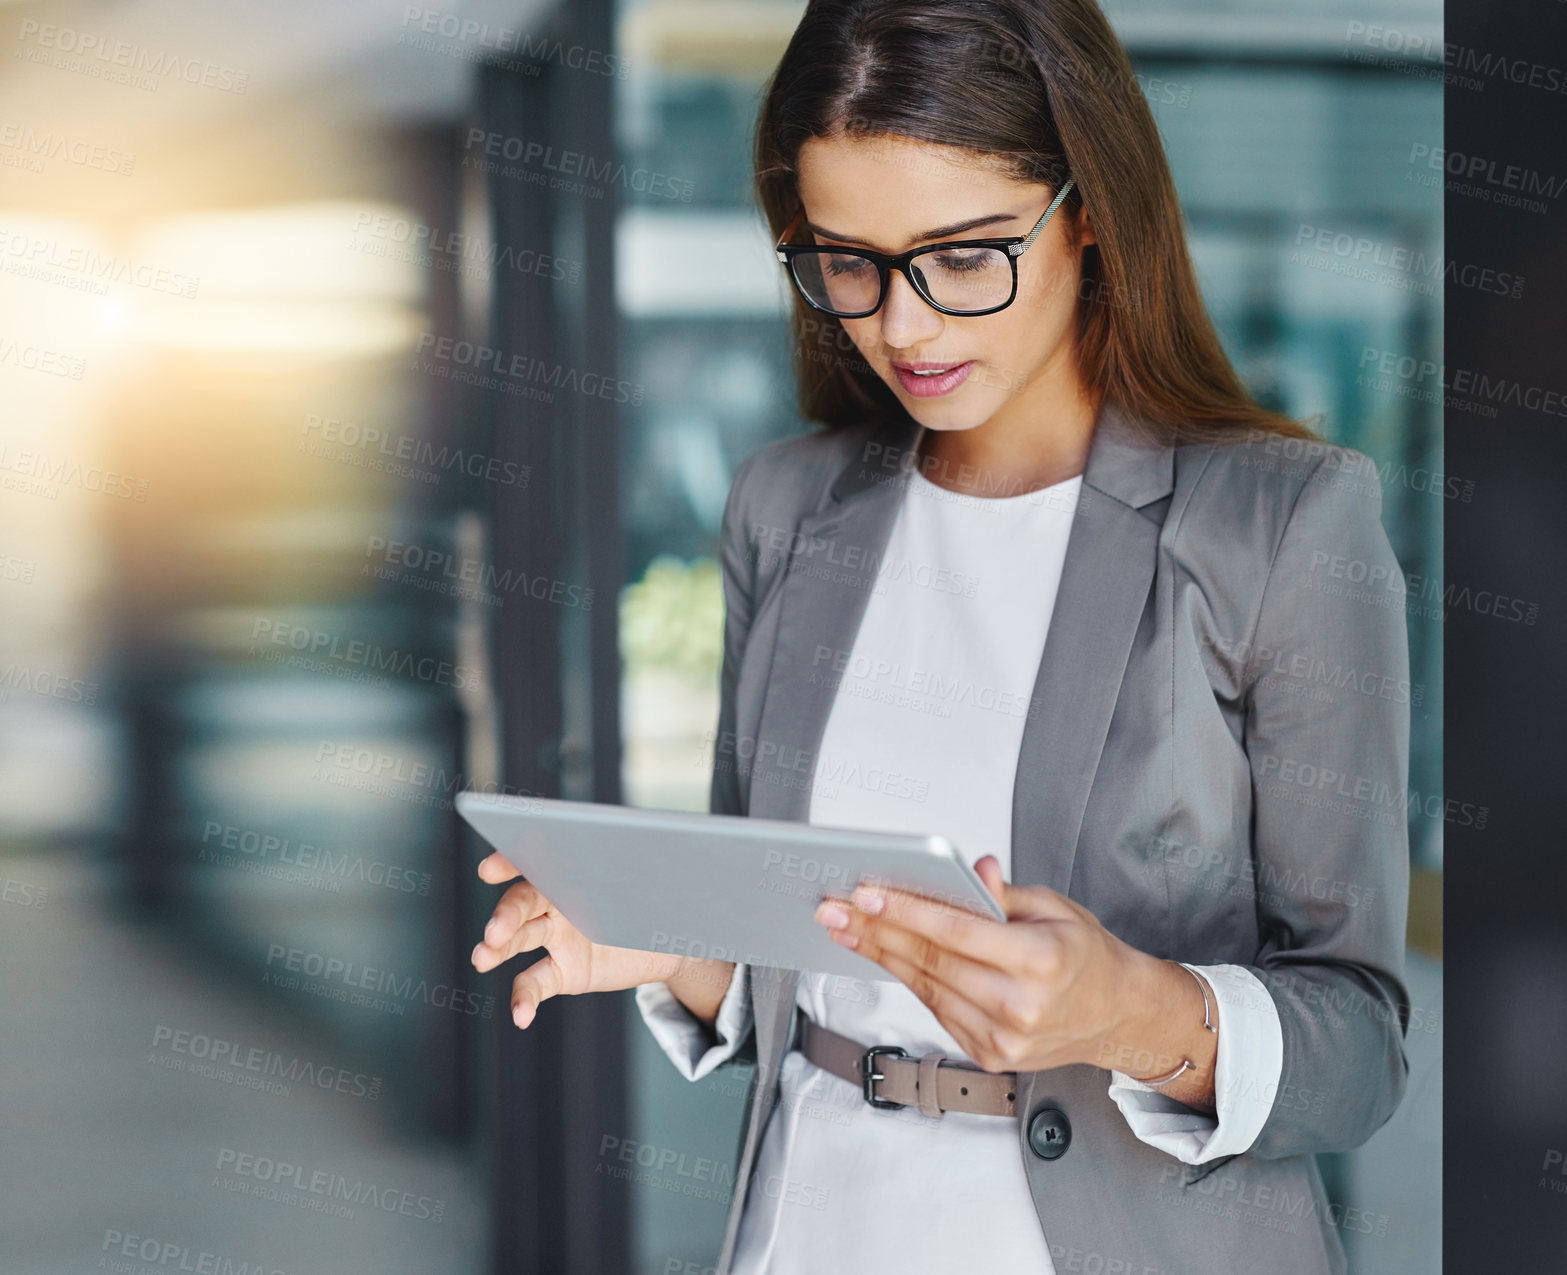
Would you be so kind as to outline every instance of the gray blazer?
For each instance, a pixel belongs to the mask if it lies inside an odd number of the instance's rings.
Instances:
[[[1380,522],[1380,479],[1359,451],[1269,436],[1218,444],[1145,445],[1120,410],[1106,406],[1098,418],[1018,760],[1012,821],[1012,879],[1069,894],[1125,941],[1160,958],[1247,966],[1273,996],[1283,1032],[1282,1074],[1266,1124],[1247,1153],[1189,1167],[1138,1139],[1107,1093],[1109,1070],[1083,1064],[1023,1074],[1018,1097],[1018,1149],[1057,1270],[1129,1275],[1318,1275],[1346,1270],[1337,1227],[1359,1225],[1358,1214],[1328,1200],[1312,1154],[1357,1147],[1390,1118],[1407,1084],[1404,954],[1408,879],[1406,797],[1410,695],[1402,574]],[[900,502],[919,427],[905,423],[793,436],[755,451],[738,468],[723,516],[721,552],[726,614],[718,747],[710,797],[712,811],[805,821],[811,766],[831,705],[835,679],[813,675],[822,648],[850,650]],[[796,972],[750,967],[755,1029],[744,1056],[756,1061],[718,1273],[727,1275],[763,1129],[779,1097],[778,1072],[796,1026]],[[1066,1113],[1071,1139],[1065,1154],[1047,1161],[1030,1150],[1028,1125],[1044,1106]]]

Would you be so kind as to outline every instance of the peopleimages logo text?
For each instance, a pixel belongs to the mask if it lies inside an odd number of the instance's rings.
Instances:
[[[220,1171],[280,1188],[372,1207],[381,1211],[438,1223],[444,1219],[445,1200],[358,1179],[350,1180],[343,1174],[327,1170],[312,1170],[304,1166],[262,1155],[256,1155],[227,1147],[220,1147],[216,1167]]]
[[[575,369],[516,352],[508,352],[481,344],[435,334],[427,331],[418,338],[415,352],[475,372],[484,370],[522,382],[541,382],[552,389],[569,389],[589,396],[640,405],[644,396],[644,386],[593,372],[580,373]]]
[[[268,985],[272,985],[273,967],[351,989],[360,989],[409,1001],[419,1001],[436,1008],[490,1018],[493,1006],[493,996],[480,997],[475,993],[442,983],[434,983],[337,957],[272,943],[267,954]],[[277,985],[288,986],[286,981],[279,980]]]
[[[579,178],[581,183],[599,182],[655,197],[690,203],[694,196],[694,185],[691,181],[641,167],[631,168],[616,158],[597,158],[579,151],[560,149],[546,142],[473,127],[468,130],[464,148],[471,153],[476,150],[493,160],[500,159],[554,173],[558,179]],[[465,164],[473,158],[465,155]]]

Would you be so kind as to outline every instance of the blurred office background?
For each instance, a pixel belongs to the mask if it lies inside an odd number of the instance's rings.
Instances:
[[[466,960],[495,894],[472,875],[483,850],[456,820],[450,798],[469,787],[705,809],[722,619],[714,543],[732,469],[755,446],[798,430],[786,341],[784,284],[749,192],[749,137],[760,90],[803,6],[771,0],[363,0],[357,4],[0,3],[8,59],[0,70],[0,855],[1,1266],[20,1273],[176,1268],[178,1252],[292,1272],[701,1272],[717,1256],[724,1201],[612,1176],[624,1149],[732,1164],[745,1072],[684,1085],[641,1027],[629,994],[550,1004],[527,1034],[509,1026],[509,975],[474,976]],[[1394,268],[1358,273],[1308,242],[1324,231],[1440,258],[1442,106],[1435,2],[1118,1],[1111,7],[1167,143],[1206,297],[1234,359],[1261,398],[1370,455],[1384,471],[1384,522],[1406,571],[1438,577],[1443,491],[1438,385],[1381,367],[1441,362],[1439,278]],[[1363,1150],[1323,1162],[1333,1199],[1374,1219],[1340,1227],[1355,1272],[1437,1270],[1440,1229],[1440,801],[1411,814],[1412,1087],[1400,1112]],[[1441,794],[1441,625],[1430,609],[1411,614],[1414,791]]]

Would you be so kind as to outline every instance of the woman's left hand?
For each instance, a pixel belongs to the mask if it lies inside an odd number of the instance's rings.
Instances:
[[[997,857],[987,854],[974,866],[1006,914],[1005,923],[892,887],[861,885],[847,901],[823,900],[815,914],[834,939],[880,965],[918,996],[974,1062],[987,1071],[1032,1071],[1074,1063],[1099,1064],[1107,1048],[1130,1037],[1129,1013],[1137,1004],[1134,980],[1150,957],[1116,938],[1084,906],[1045,886],[1015,886],[1003,881]]]

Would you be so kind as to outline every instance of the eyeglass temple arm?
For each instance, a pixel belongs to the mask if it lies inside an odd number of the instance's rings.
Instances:
[[[775,255],[780,262],[787,261],[787,254],[781,251],[803,218],[805,211],[802,207],[791,220],[781,234],[775,248]]]
[[[1014,257],[1024,252],[1042,231],[1073,187],[1076,179],[1069,177],[1061,187],[1053,200],[1039,221],[1023,242],[1008,249]]]

